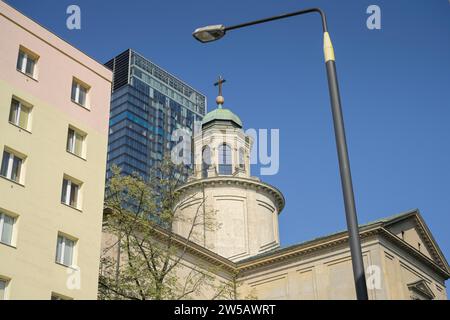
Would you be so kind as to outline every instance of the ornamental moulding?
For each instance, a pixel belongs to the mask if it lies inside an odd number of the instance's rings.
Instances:
[[[192,190],[200,187],[222,185],[231,185],[242,186],[250,188],[254,190],[258,191],[262,190],[268,194],[274,197],[278,208],[278,213],[280,213],[284,207],[285,200],[281,192],[276,188],[272,186],[257,180],[253,179],[244,178],[236,177],[220,177],[201,179],[191,181],[177,189],[176,192],[179,193]]]

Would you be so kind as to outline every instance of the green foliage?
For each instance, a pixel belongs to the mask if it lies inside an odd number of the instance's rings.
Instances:
[[[99,299],[189,299],[199,294],[202,290],[213,293],[211,298],[229,298],[233,296],[232,283],[218,283],[214,275],[214,270],[205,266],[191,264],[187,267],[185,261],[187,246],[195,235],[196,227],[211,230],[216,227],[212,213],[204,212],[203,200],[199,203],[195,215],[189,218],[177,216],[175,207],[179,199],[177,190],[183,183],[182,173],[183,168],[175,165],[166,157],[145,182],[139,175],[124,176],[117,167],[112,168],[112,177],[108,180],[105,201],[106,213],[104,227],[104,234],[107,240],[102,252],[99,285]],[[177,220],[189,225],[189,232],[185,239],[173,234],[172,227]]]

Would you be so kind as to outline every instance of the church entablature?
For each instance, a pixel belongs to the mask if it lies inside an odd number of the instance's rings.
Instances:
[[[176,193],[181,193],[190,191],[194,190],[200,186],[203,188],[207,187],[211,187],[225,185],[231,186],[232,185],[237,187],[250,188],[254,190],[266,193],[273,197],[273,201],[276,205],[277,213],[280,214],[284,207],[285,203],[285,199],[283,195],[280,190],[273,186],[260,181],[257,177],[246,178],[236,177],[229,177],[217,176],[215,177],[207,178],[199,180],[193,180],[185,184],[178,189]]]

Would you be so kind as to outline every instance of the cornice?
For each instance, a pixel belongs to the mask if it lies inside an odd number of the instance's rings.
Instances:
[[[342,232],[329,239],[323,239],[323,241],[317,241],[313,240],[304,244],[280,250],[272,254],[240,263],[238,261],[237,265],[238,271],[249,271],[253,269],[292,259],[296,257],[305,255],[320,251],[325,249],[344,244],[348,242],[348,237],[347,232]],[[433,270],[440,274],[447,279],[450,278],[450,273],[434,261],[426,256],[404,241],[383,227],[381,222],[379,224],[369,229],[360,232],[361,239],[365,239],[378,234],[383,236],[395,244],[399,245],[403,249],[427,265]]]
[[[388,228],[389,226],[394,224],[400,220],[413,219],[415,228],[429,251],[432,258],[431,260],[434,264],[442,269],[446,274],[450,274],[450,268],[443,254],[437,245],[430,230],[429,230],[418,209],[414,209],[407,215],[401,216],[386,223],[384,226],[387,231],[402,242],[405,242],[394,234],[389,231]],[[415,253],[427,258],[424,254],[415,249],[414,247],[410,246],[414,251]]]
[[[348,237],[347,232],[342,232],[332,237],[331,239],[315,240],[290,248],[282,249],[271,254],[270,252],[265,256],[241,262],[233,262],[203,247],[192,242],[185,243],[182,237],[176,236],[179,245],[186,246],[189,252],[200,257],[213,264],[219,264],[229,272],[238,273],[251,271],[265,266],[287,262],[301,256],[304,256],[325,250],[334,247],[348,243]],[[378,224],[378,226],[360,232],[361,239],[368,239],[373,236],[380,235],[393,242],[441,275],[446,279],[450,278],[450,273],[441,267],[434,261],[418,251],[412,246]],[[161,233],[166,233],[162,229]]]
[[[298,257],[308,255],[320,251],[344,244],[348,242],[348,237],[347,232],[342,232],[332,236],[317,240],[312,240],[305,243],[283,249],[277,251],[262,257],[250,258],[250,260],[241,262],[237,262],[238,271],[242,272],[244,271],[248,271],[268,265],[270,265],[284,261],[288,261]],[[380,232],[380,227],[378,226],[360,232],[360,238],[368,238],[377,234]]]
[[[449,271],[449,267],[447,263],[446,262],[445,257],[441,256],[440,252],[433,240],[429,238],[431,236],[424,224],[422,220],[416,215],[415,218],[415,223],[417,227],[417,230],[429,249],[431,249],[430,252],[435,261],[434,262],[439,265],[442,269]]]
[[[443,266],[435,261],[426,256],[420,252],[408,243],[397,236],[385,228],[381,228],[381,233],[384,237],[393,242],[408,253],[410,254],[424,263],[432,269],[447,279],[450,278],[450,273],[448,269]]]
[[[203,179],[199,179],[191,181],[178,188],[176,192],[182,193],[199,187],[204,187],[206,186],[211,187],[217,185],[221,186],[226,185],[243,186],[241,187],[252,188],[258,191],[262,191],[271,195],[274,197],[278,211],[279,215],[284,207],[285,203],[285,199],[283,195],[280,190],[273,186],[263,182],[254,179],[248,178],[237,177],[229,176],[219,176],[217,177],[212,177]]]
[[[275,251],[242,261],[236,263],[213,252],[203,247],[176,234],[172,234],[172,240],[181,248],[186,247],[186,251],[212,264],[223,267],[225,271],[236,274],[243,272],[247,272],[270,265],[277,264],[291,260],[300,256],[304,256],[334,247],[348,243],[348,233],[345,231],[333,235],[327,236]],[[385,223],[381,222],[377,222],[369,226],[360,227],[360,239],[368,239],[373,236],[379,235],[398,246],[428,266],[434,271],[441,275],[446,279],[450,278],[450,273],[448,269],[440,266],[437,262],[429,258],[406,242],[385,228]],[[167,239],[169,236],[169,232],[163,228],[155,226],[155,235],[162,239]]]
[[[77,63],[108,82],[111,83],[113,75],[111,70],[110,70],[101,63],[97,61],[84,52],[74,46],[70,43],[49,30],[37,22],[27,16],[12,6],[3,1],[0,1],[0,15],[10,22],[23,30],[33,37],[44,43],[62,54],[67,58]]]

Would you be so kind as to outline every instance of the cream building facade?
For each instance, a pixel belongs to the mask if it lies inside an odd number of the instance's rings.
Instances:
[[[213,212],[221,228],[211,231],[202,226],[190,247],[190,254],[197,257],[198,265],[210,264],[219,266],[222,271],[221,281],[235,280],[237,289],[234,298],[281,299],[356,299],[347,232],[341,232],[284,248],[279,245],[278,216],[285,205],[282,193],[274,187],[264,183],[250,174],[249,158],[252,142],[250,137],[243,132],[241,120],[229,110],[222,107],[224,100],[220,95],[217,99],[219,107],[206,115],[202,124],[202,132],[194,138],[195,169],[192,178],[178,190],[182,195],[176,209],[179,215],[188,218],[180,221],[190,221],[196,207],[202,203],[204,212]],[[450,267],[417,209],[360,226],[363,257],[370,299],[447,299],[445,284],[450,275]],[[186,222],[175,222],[174,231],[184,237],[188,229]]]
[[[0,0],[0,100],[0,239],[0,299],[96,299],[97,292],[107,145],[110,93],[112,73],[103,66]]]
[[[366,270],[366,277],[370,299],[433,299],[446,300],[445,282],[449,277],[448,264],[434,241],[418,211],[414,210],[399,215],[362,226],[360,230],[364,263]],[[254,292],[259,299],[355,299],[351,261],[346,231],[297,245],[276,250],[266,255],[253,257],[236,267],[240,270],[240,279],[243,283],[242,293]]]
[[[212,251],[195,242],[189,243],[183,264],[186,270],[201,266],[207,272],[214,270],[217,281],[221,283],[227,283],[237,288],[231,298],[236,299],[299,300],[334,300],[355,299],[355,292],[347,232],[344,231],[287,247],[282,247],[235,262]],[[360,226],[362,249],[368,287],[369,299],[376,300],[447,300],[445,281],[450,277],[448,264],[417,209],[393,216]],[[189,299],[210,299],[214,293],[209,287],[205,287]],[[181,237],[180,247],[184,245]]]

